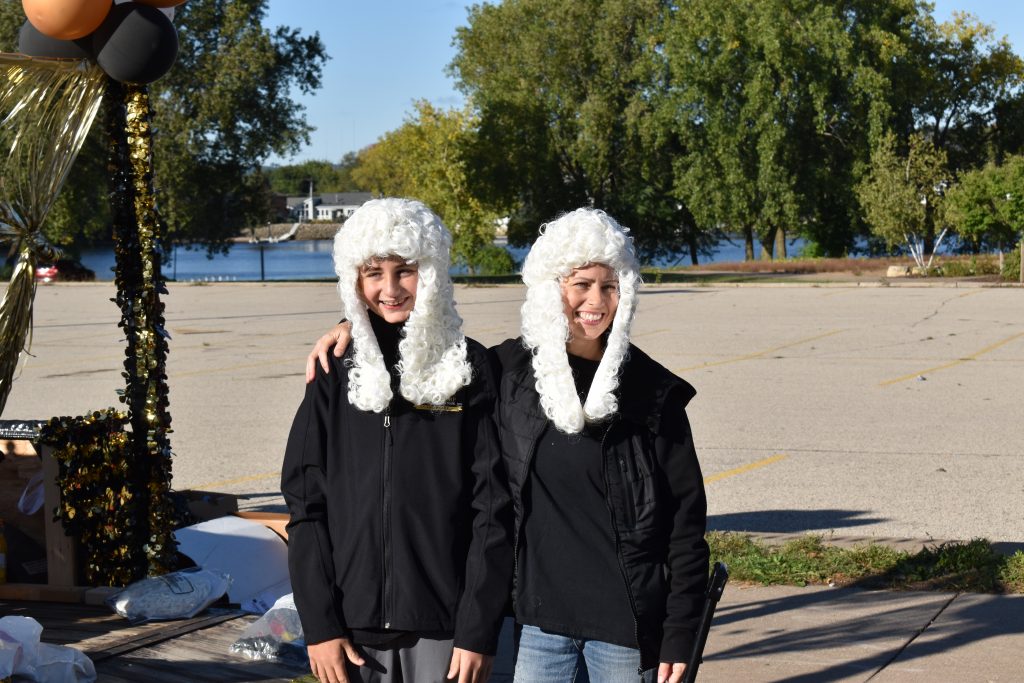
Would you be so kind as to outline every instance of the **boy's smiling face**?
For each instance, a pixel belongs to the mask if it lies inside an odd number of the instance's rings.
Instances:
[[[414,307],[418,282],[418,263],[406,263],[404,259],[395,256],[384,258],[373,258],[360,268],[357,286],[361,297],[369,309],[388,322],[394,324],[406,322]]]

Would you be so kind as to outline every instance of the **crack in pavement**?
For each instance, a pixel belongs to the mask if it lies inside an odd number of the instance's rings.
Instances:
[[[936,614],[921,628],[915,633],[886,661],[870,676],[865,681],[865,683],[872,680],[898,659],[909,646],[927,630],[962,593],[957,592],[943,605],[939,608]]]
[[[912,328],[936,316],[943,307],[954,300],[962,298],[974,294],[979,293],[979,291],[973,291],[966,294],[961,293],[950,297],[942,301],[935,309],[932,313],[919,320],[911,325]]]

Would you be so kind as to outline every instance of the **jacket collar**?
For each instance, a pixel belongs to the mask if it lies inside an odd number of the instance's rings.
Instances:
[[[655,433],[664,433],[663,416],[664,408],[670,396],[677,391],[682,408],[695,396],[696,391],[690,384],[679,378],[631,343],[621,369],[620,383],[617,390],[619,407],[617,416],[630,422],[645,427]],[[520,362],[513,372],[512,390],[502,398],[513,401],[524,412],[536,420],[548,422],[541,408],[529,353],[524,349]]]

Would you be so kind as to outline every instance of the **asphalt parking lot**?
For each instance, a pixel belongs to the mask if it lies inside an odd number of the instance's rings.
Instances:
[[[812,531],[850,536],[1024,541],[1019,505],[1024,489],[1024,292],[1015,288],[799,286],[702,287],[664,285],[644,290],[634,329],[633,342],[698,388],[688,411],[707,484],[710,528],[776,533]],[[233,492],[248,509],[282,509],[276,479],[289,426],[303,392],[303,361],[312,342],[340,316],[333,284],[253,284],[169,285],[166,317],[172,338],[168,363],[175,487]],[[3,415],[5,419],[74,415],[116,404],[123,353],[112,284],[41,285],[36,298],[34,340]],[[524,290],[517,286],[458,288],[456,295],[468,334],[489,345],[515,335]]]

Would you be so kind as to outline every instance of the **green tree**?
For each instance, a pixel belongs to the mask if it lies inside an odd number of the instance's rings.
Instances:
[[[259,168],[270,154],[286,155],[296,152],[308,139],[309,127],[302,107],[291,98],[290,92],[309,93],[320,87],[320,75],[327,56],[318,35],[303,36],[295,29],[280,26],[272,30],[262,27],[269,0],[192,0],[177,8],[175,20],[180,46],[177,62],[168,74],[150,87],[154,113],[154,164],[160,212],[168,223],[170,240],[222,246],[243,227],[264,221],[269,212],[268,185]],[[105,182],[101,182],[107,154],[102,125],[95,125],[48,223],[48,236],[60,243],[67,244],[110,234]],[[7,49],[16,50],[17,30],[24,21],[20,2],[0,2],[0,38]]]
[[[507,0],[500,4],[480,4],[470,7],[467,25],[458,29],[455,38],[457,53],[449,69],[479,115],[479,137],[469,157],[474,192],[495,203],[513,206],[509,227],[509,241],[520,244],[532,242],[539,225],[563,212],[586,205],[604,209],[630,228],[644,259],[684,245],[702,246],[690,210],[672,189],[671,160],[680,145],[652,100],[664,83],[665,72],[656,37],[666,3],[659,0]]]
[[[336,167],[338,192],[367,191],[364,187],[360,186],[358,182],[353,178],[353,171],[359,166],[359,152],[349,151],[342,158],[340,162]]]
[[[1007,247],[1013,249],[1024,230],[1024,156],[1011,156],[1002,165],[990,164],[962,175],[957,186],[950,191],[946,201],[946,218],[960,236],[977,251],[983,248],[995,248],[1001,252]]]
[[[313,192],[317,194],[327,192],[339,192],[345,190],[341,187],[340,176],[337,168],[327,160],[310,160],[301,163],[268,168],[263,171],[271,190],[276,193],[292,196],[301,195],[307,195],[310,191],[309,183],[312,182]]]
[[[890,133],[885,136],[873,152],[870,171],[858,187],[858,194],[872,233],[884,239],[891,248],[905,242],[919,267],[926,271],[930,268],[935,250],[926,250],[925,244],[930,242],[937,247],[949,229],[945,225],[935,238],[936,225],[943,225],[945,189],[949,184],[950,176],[944,151],[920,134],[912,134],[907,150],[899,150],[895,135]]]
[[[951,21],[938,24],[929,13],[920,18],[919,39],[909,61],[915,77],[911,83],[915,129],[924,133],[939,147],[946,151],[951,169],[957,171],[983,166],[991,157],[991,145],[996,117],[1004,103],[1018,94],[1024,77],[1024,61],[1014,53],[1007,38],[997,39],[994,27],[983,23],[970,13],[956,12]]]
[[[327,57],[318,34],[303,37],[296,29],[281,27],[271,30],[261,26],[269,0],[193,0],[179,7],[175,18],[181,44],[177,63],[170,73],[153,86],[156,134],[154,155],[161,212],[168,223],[170,240],[218,244],[238,233],[243,227],[263,222],[269,214],[268,191],[259,167],[270,154],[289,155],[309,141],[304,109],[289,97],[293,90],[307,94],[320,87],[321,69]]]
[[[667,9],[665,49],[670,71],[669,89],[665,100],[686,147],[676,163],[676,187],[703,224],[717,225],[745,237],[748,258],[753,258],[753,238],[758,236],[768,256],[785,248],[784,231],[800,231],[816,243],[821,254],[839,255],[851,247],[859,221],[859,208],[853,188],[868,160],[871,139],[878,137],[906,107],[897,100],[902,73],[894,66],[910,49],[913,25],[923,6],[913,0],[852,0],[825,4],[810,0],[769,0],[753,3],[736,0],[688,0]]]
[[[452,261],[467,267],[471,272],[488,274],[510,272],[514,266],[506,250],[492,245],[501,212],[485,204],[471,192],[467,175],[466,151],[475,141],[477,120],[470,112],[455,110],[442,111],[424,100],[414,104],[415,111],[401,127],[386,134],[375,144],[360,153],[359,164],[351,173],[354,182],[372,192],[383,195],[412,197],[423,201],[439,215],[453,234]]]

